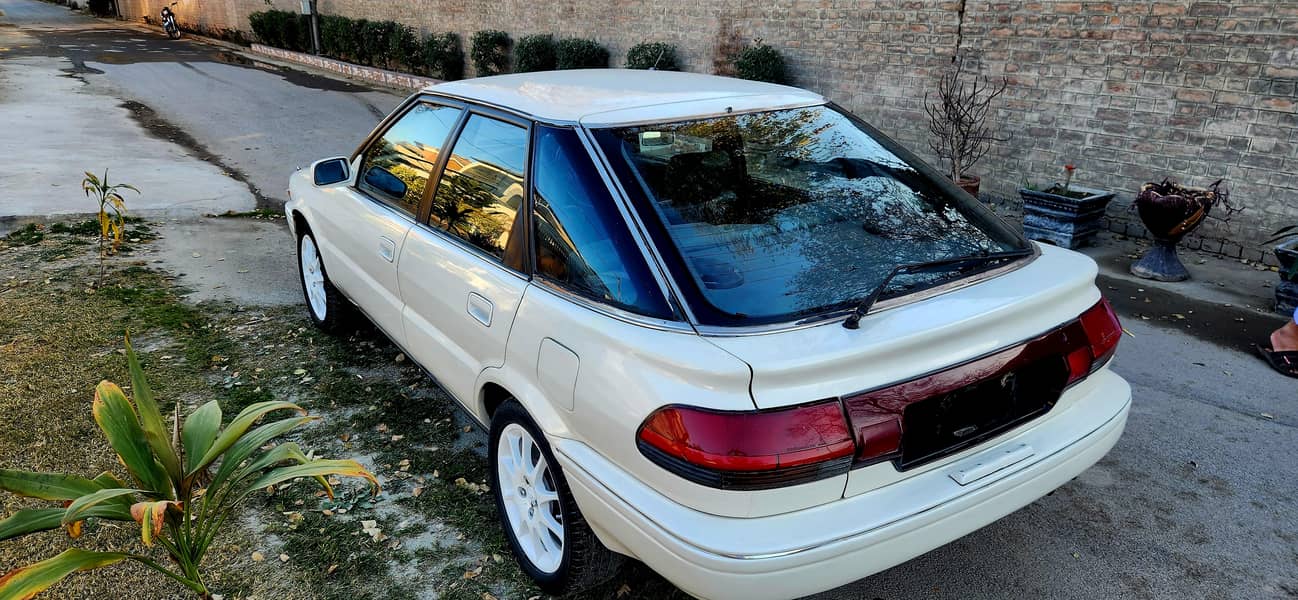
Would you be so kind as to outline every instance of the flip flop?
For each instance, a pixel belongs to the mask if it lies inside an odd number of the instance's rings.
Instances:
[[[1260,355],[1270,364],[1272,368],[1283,375],[1294,378],[1298,378],[1298,351],[1289,351],[1277,352],[1258,344],[1254,345]]]

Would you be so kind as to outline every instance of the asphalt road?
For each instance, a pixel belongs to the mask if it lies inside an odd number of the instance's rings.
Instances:
[[[1183,288],[1153,289],[1117,276],[1122,266],[1105,265],[1112,276],[1101,281],[1134,337],[1125,337],[1113,368],[1133,384],[1134,404],[1126,435],[1100,464],[1049,496],[967,537],[882,573],[818,596],[822,599],[888,598],[1298,598],[1298,412],[1298,382],[1281,378],[1248,353],[1247,344],[1280,321],[1204,294],[1200,300],[1181,298]],[[0,53],[0,61],[27,53],[69,57],[82,78],[153,110],[170,140],[192,148],[250,186],[263,204],[282,200],[285,177],[293,168],[326,156],[348,153],[381,116],[401,99],[396,95],[247,62],[191,41],[172,42],[136,31],[71,29],[86,25],[58,8],[26,0],[0,0],[0,10],[42,42],[39,47]],[[266,277],[240,287],[245,302],[291,296],[297,284],[291,277]],[[202,227],[190,227],[185,236],[204,236]],[[262,242],[287,251],[279,239]]]

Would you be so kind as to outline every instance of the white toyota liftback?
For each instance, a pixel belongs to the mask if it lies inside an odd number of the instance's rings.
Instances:
[[[350,157],[323,160],[292,176],[286,212],[298,242],[302,286],[313,321],[334,329],[357,307],[490,430],[491,487],[502,525],[521,568],[550,593],[580,590],[607,577],[620,554],[639,559],[693,596],[716,599],[790,598],[829,589],[888,568],[970,533],[1054,490],[1098,461],[1118,441],[1127,420],[1131,388],[1108,368],[1122,329],[1095,285],[1096,264],[1075,252],[1033,244],[897,143],[817,94],[789,87],[686,73],[619,70],[580,70],[489,77],[432,86],[404,101]]]

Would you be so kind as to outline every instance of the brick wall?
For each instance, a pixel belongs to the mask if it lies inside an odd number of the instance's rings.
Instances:
[[[1187,1],[927,0],[781,0],[764,4],[734,0],[695,0],[687,3],[616,0],[320,0],[321,12],[364,18],[392,18],[426,31],[455,31],[465,40],[478,29],[503,29],[515,37],[536,32],[594,38],[609,48],[617,65],[628,47],[643,40],[676,43],[686,69],[713,73],[726,49],[758,37],[782,50],[798,85],[824,93],[923,154],[928,154],[923,98],[958,50],[987,75],[1009,77],[1010,86],[998,108],[1001,130],[1012,136],[975,168],[989,193],[1012,199],[1020,181],[1044,182],[1058,177],[1065,162],[1078,166],[1077,182],[1121,192],[1109,212],[1112,229],[1136,233],[1142,230],[1127,208],[1141,182],[1170,176],[1200,186],[1225,177],[1237,202],[1249,208],[1227,224],[1209,222],[1192,244],[1255,259],[1262,257],[1261,239],[1280,225],[1298,220],[1298,0]],[[267,8],[267,0],[208,0],[196,15],[187,13],[194,0],[185,0],[176,8],[182,19],[211,28],[247,29],[247,14]],[[155,13],[163,0],[122,0],[126,14]],[[297,2],[272,0],[277,8],[296,9]]]

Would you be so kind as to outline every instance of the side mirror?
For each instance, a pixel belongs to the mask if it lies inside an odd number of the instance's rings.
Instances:
[[[350,168],[349,161],[345,158],[333,158],[319,161],[313,166],[313,179],[314,185],[319,186],[331,185],[346,181],[350,178]]]
[[[407,189],[407,185],[399,178],[384,168],[377,166],[372,166],[365,174],[364,179],[365,183],[390,197],[399,199],[405,197]]]

